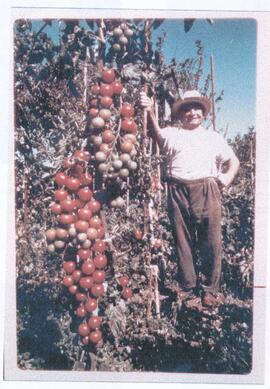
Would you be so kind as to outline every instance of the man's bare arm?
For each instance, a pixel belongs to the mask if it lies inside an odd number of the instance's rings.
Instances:
[[[220,173],[219,172],[218,179],[222,185],[226,188],[227,187],[231,184],[237,173],[239,169],[240,164],[238,158],[235,156],[230,159],[229,159],[227,163],[228,165],[226,172],[222,173]]]
[[[160,127],[154,111],[153,100],[147,96],[145,92],[141,92],[140,95],[140,103],[142,107],[142,108],[146,109],[147,113],[148,113],[148,117],[152,125],[152,128],[153,136],[155,140],[161,149],[164,145],[164,139],[162,136]]]

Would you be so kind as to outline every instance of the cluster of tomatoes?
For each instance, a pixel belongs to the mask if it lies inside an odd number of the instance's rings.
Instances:
[[[70,157],[66,157],[63,164],[64,170],[55,174],[54,181],[58,187],[54,193],[54,201],[50,207],[52,212],[58,218],[59,227],[49,229],[45,233],[48,244],[47,248],[49,252],[63,251],[63,269],[65,273],[63,283],[78,303],[75,314],[84,320],[78,327],[78,332],[82,337],[82,342],[85,346],[90,343],[98,344],[102,343],[102,333],[100,329],[103,320],[98,315],[98,300],[105,292],[106,269],[108,262],[107,255],[106,257],[105,229],[100,215],[101,203],[94,198],[92,190],[92,175],[88,173],[86,168],[90,159],[90,153],[84,150],[78,150]],[[128,280],[125,285],[119,282],[123,289],[122,298],[127,299],[132,298],[132,291],[127,286]]]
[[[103,69],[101,76],[101,82],[91,86],[91,97],[89,102],[90,108],[89,107],[90,124],[92,135],[89,140],[94,147],[98,171],[105,177],[126,179],[132,171],[137,169],[137,163],[133,159],[137,153],[136,147],[137,143],[136,135],[138,128],[134,118],[134,109],[132,105],[126,102],[120,105],[119,112],[114,106],[114,97],[121,95],[123,88],[121,82],[117,81],[114,69]]]
[[[128,44],[130,39],[133,35],[134,34],[132,29],[127,23],[123,22],[117,26],[114,27],[112,33],[114,38],[113,41],[112,47],[115,52],[123,52]]]

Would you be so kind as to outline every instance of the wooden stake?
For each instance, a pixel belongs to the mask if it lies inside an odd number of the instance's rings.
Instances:
[[[212,97],[212,116],[213,130],[216,131],[216,124],[215,107],[215,93],[214,76],[214,58],[212,54],[210,58],[211,77],[211,81]]]

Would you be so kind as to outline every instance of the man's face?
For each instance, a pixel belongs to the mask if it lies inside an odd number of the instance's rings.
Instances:
[[[204,115],[203,110],[200,104],[192,103],[184,106],[183,107],[179,112],[179,118],[181,122],[184,129],[192,130],[196,128],[202,123],[204,119]]]

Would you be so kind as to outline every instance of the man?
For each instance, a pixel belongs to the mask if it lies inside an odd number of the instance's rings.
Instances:
[[[172,117],[182,124],[161,129],[155,116],[152,100],[142,91],[140,95],[141,106],[148,111],[148,118],[152,124],[154,137],[162,152],[170,155],[170,162],[167,173],[169,201],[171,214],[176,237],[177,252],[179,258],[180,280],[179,296],[181,301],[198,301],[196,294],[198,283],[195,267],[195,249],[199,248],[202,259],[202,305],[210,307],[217,307],[222,299],[219,290],[221,271],[221,215],[220,188],[226,188],[231,184],[239,168],[239,162],[233,151],[221,135],[214,131],[205,129],[201,124],[209,113],[211,105],[209,99],[194,90],[184,92],[183,98],[176,101],[172,107]]]

